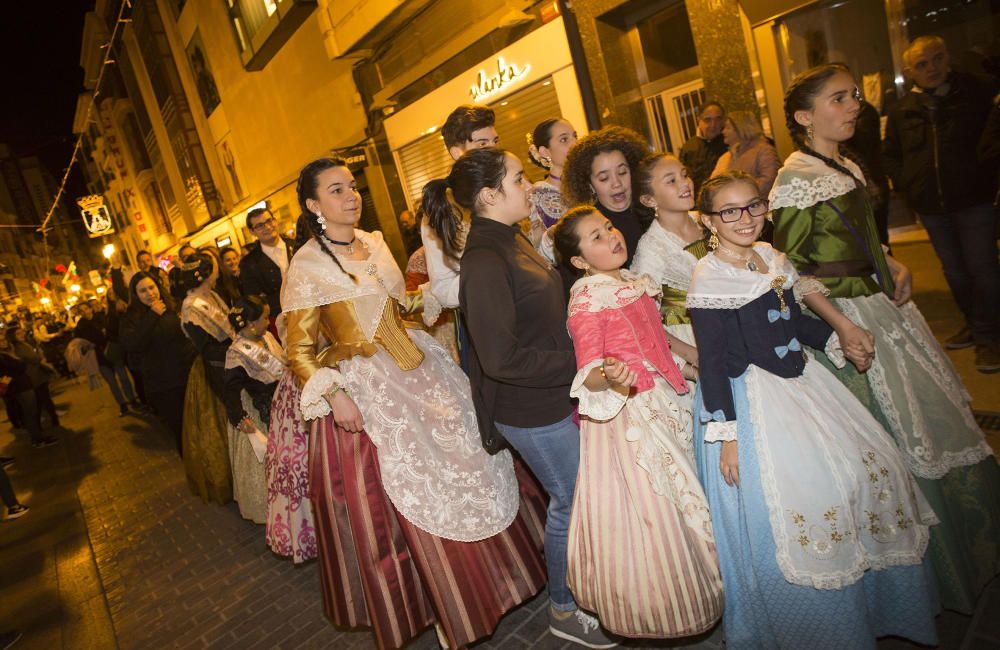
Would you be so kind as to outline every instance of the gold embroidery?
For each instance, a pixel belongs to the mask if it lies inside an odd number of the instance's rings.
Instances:
[[[784,297],[784,292],[783,285],[786,281],[787,278],[783,275],[778,275],[770,282],[770,288],[775,291],[778,297],[780,306],[780,311],[784,312],[787,311],[787,306]]]
[[[812,553],[820,557],[827,557],[836,552],[836,545],[842,543],[849,534],[840,531],[838,527],[839,511],[839,506],[828,509],[823,515],[823,519],[828,522],[825,526],[820,524],[808,524],[807,519],[801,512],[789,510],[792,520],[799,530],[797,541],[804,549],[811,548]]]

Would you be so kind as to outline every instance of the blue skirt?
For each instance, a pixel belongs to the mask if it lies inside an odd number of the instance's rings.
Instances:
[[[822,590],[787,582],[775,559],[776,549],[762,487],[744,375],[731,381],[737,415],[740,487],[726,485],[719,470],[721,443],[705,443],[705,425],[696,420],[694,438],[696,462],[710,508],[725,593],[723,624],[728,649],[875,648],[877,637],[895,635],[928,645],[937,645],[937,636],[934,618],[939,609],[934,575],[927,556],[922,564],[867,571],[860,580],[840,590]],[[695,414],[704,409],[700,389],[696,396]]]

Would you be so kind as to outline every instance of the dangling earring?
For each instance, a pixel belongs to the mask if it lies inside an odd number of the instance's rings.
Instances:
[[[658,218],[659,214],[659,212],[658,205],[655,205],[654,208],[654,218]]]
[[[810,145],[812,144],[814,137],[814,129],[811,124],[806,127],[806,138]]]
[[[540,157],[540,161],[545,168],[547,169],[551,169],[552,165],[552,163],[551,158],[547,156]]]
[[[325,219],[320,212],[316,212],[316,220],[321,230],[325,230],[326,219]]]
[[[588,276],[592,275],[591,271],[591,267],[588,265],[584,268],[584,272],[586,276]]]
[[[714,227],[711,230],[711,235],[708,241],[708,246],[711,250],[715,250],[719,247],[720,243],[717,235],[717,231]]]

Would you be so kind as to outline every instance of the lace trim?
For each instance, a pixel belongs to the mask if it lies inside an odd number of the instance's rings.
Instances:
[[[438,320],[443,309],[442,305],[435,295],[431,291],[430,282],[419,285],[418,289],[423,299],[423,305],[422,320],[427,327],[432,327]]]
[[[321,368],[316,370],[302,388],[300,399],[300,411],[304,420],[311,420],[328,415],[332,410],[325,396],[329,394],[336,388],[344,385],[345,380],[343,375],[337,370],[330,368]]]
[[[629,394],[624,394],[612,387],[601,390],[594,391],[585,386],[584,382],[592,370],[601,366],[603,362],[603,357],[592,361],[579,369],[573,380],[570,391],[570,396],[579,400],[579,414],[596,421],[607,421],[612,419],[620,413],[625,405]]]
[[[843,352],[838,333],[833,332],[826,342],[824,352],[836,368],[840,369],[845,367],[847,362]]]
[[[748,372],[746,389],[754,440],[757,448],[761,477],[761,484],[768,510],[772,533],[776,548],[775,559],[786,580],[793,584],[809,586],[819,589],[841,589],[858,581],[868,569],[881,570],[894,566],[917,564],[921,562],[929,542],[930,535],[928,526],[939,522],[932,511],[920,512],[918,508],[913,514],[921,517],[914,544],[910,550],[885,551],[875,556],[862,545],[863,554],[852,566],[843,571],[820,573],[797,570],[793,565],[788,549],[789,540],[783,539],[780,531],[784,531],[783,511],[777,504],[781,503],[774,475],[774,468],[770,454],[766,453],[766,444],[762,434],[763,409],[759,394]],[[916,489],[910,478],[910,489]],[[755,368],[751,365],[751,373],[756,372]]]
[[[888,324],[865,318],[860,307],[873,300],[881,300],[895,309],[883,293],[868,298],[838,299],[836,304],[849,319],[873,332],[882,351],[877,353],[871,367],[866,374],[871,389],[912,472],[921,478],[940,479],[953,468],[974,465],[994,454],[985,440],[968,405],[968,394],[952,365],[938,350],[922,316],[911,302],[899,309],[902,316],[902,332],[894,323]],[[909,378],[907,359],[916,362],[937,388],[959,412],[962,421],[954,425],[972,431],[977,439],[962,449],[944,451],[928,429],[921,397],[914,392],[913,381]],[[901,396],[890,387],[884,360],[897,358],[903,360],[891,366],[901,374]],[[896,401],[908,407],[906,428]],[[894,351],[888,355],[884,349],[887,344]],[[935,437],[943,438],[949,434],[941,432]],[[916,339],[919,350],[910,345]]]
[[[712,442],[733,441],[737,440],[737,421],[718,422],[714,421],[707,423],[705,434],[704,438],[706,442]]]
[[[578,280],[572,287],[569,301],[568,312],[570,318],[579,313],[593,313],[609,309],[619,309],[634,303],[644,295],[659,297],[662,287],[647,275],[639,275],[623,269],[621,281],[604,275],[587,276]]]
[[[685,250],[685,244],[678,236],[664,229],[659,223],[654,221],[639,241],[631,267],[634,272],[650,275],[659,284],[665,284],[674,289],[685,291],[688,289],[695,267],[698,261],[693,254]]]
[[[857,187],[854,181],[839,173],[833,172],[825,176],[809,179],[798,177],[793,177],[786,179],[780,179],[781,185],[776,185],[772,191],[770,201],[772,211],[786,207],[794,207],[798,209],[806,209],[818,203],[844,195],[852,191]]]
[[[813,276],[800,276],[792,287],[794,296],[797,303],[804,308],[803,303],[803,299],[807,296],[815,293],[819,293],[827,297],[830,293],[829,289]]]

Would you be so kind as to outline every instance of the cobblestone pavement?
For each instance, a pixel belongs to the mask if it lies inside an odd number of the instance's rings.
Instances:
[[[26,633],[18,648],[357,648],[375,647],[371,633],[336,629],[323,618],[316,563],[297,567],[272,555],[264,543],[262,528],[242,519],[234,505],[220,507],[203,504],[188,492],[182,465],[165,433],[149,420],[133,416],[121,418],[106,388],[93,393],[80,383],[58,383],[56,403],[67,408],[60,446],[34,451],[23,436],[13,437],[7,424],[0,425],[0,454],[18,457],[10,475],[19,496],[33,508],[27,517],[0,525],[0,631],[16,628]],[[993,582],[972,618],[946,612],[938,619],[942,648],[1000,649],[1000,583]],[[479,646],[490,648],[575,648],[548,635],[544,594],[508,615],[492,638]],[[431,630],[409,646],[418,650],[439,647]],[[916,648],[898,639],[880,641],[879,649]],[[929,315],[932,325],[950,332],[948,320]],[[930,253],[917,246],[900,254],[919,257]],[[993,376],[993,391],[1000,377]]]

